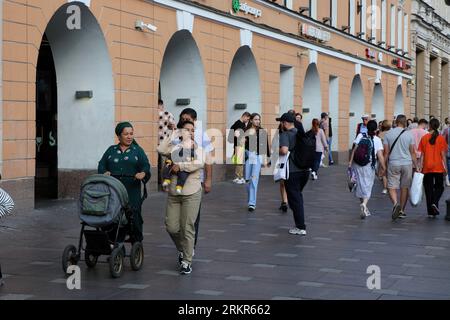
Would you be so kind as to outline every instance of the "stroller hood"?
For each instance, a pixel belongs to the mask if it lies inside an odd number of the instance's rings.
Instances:
[[[122,211],[128,207],[128,194],[124,185],[117,179],[113,177],[99,174],[94,174],[85,179],[82,184],[81,187],[79,203],[79,214],[81,221],[93,227],[101,227],[120,222]],[[122,223],[126,223],[126,218],[123,217]]]

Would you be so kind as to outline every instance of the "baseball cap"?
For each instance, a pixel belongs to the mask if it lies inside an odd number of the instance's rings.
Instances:
[[[295,122],[295,116],[291,113],[284,113],[281,117],[277,118],[276,117],[276,122],[277,121],[284,122],[282,121],[293,123]]]
[[[369,115],[365,114],[361,117],[361,119],[365,119],[365,118],[369,119],[370,118]]]

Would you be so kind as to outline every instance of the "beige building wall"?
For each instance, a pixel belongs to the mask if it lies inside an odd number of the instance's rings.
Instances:
[[[113,70],[115,102],[115,122],[127,120],[133,122],[138,140],[148,155],[153,166],[157,165],[157,115],[158,83],[165,50],[171,38],[177,31],[177,15],[174,9],[147,1],[131,0],[126,2],[117,0],[91,0],[90,9],[100,25],[109,52]],[[57,0],[36,0],[32,2],[24,0],[3,0],[3,99],[2,103],[3,119],[3,162],[2,175],[19,201],[29,206],[33,204],[36,148],[36,103],[35,95],[36,68],[41,40],[48,23],[53,15],[67,1]],[[239,28],[195,15],[192,35],[199,49],[206,79],[208,128],[215,128],[225,133],[227,114],[227,93],[229,73],[233,57],[241,45]],[[260,78],[262,97],[262,125],[269,129],[276,129],[276,118],[279,114],[280,64],[294,67],[294,109],[301,111],[303,103],[303,91],[306,71],[314,52],[305,52],[304,48],[262,35],[253,32],[252,51],[255,58]],[[369,47],[383,53],[383,61],[369,60],[373,67],[361,66],[361,76],[365,100],[365,112],[370,114],[374,82],[377,75],[375,68],[382,67],[390,72],[382,72],[381,82],[384,98],[386,115],[393,115],[399,73],[404,76],[401,81],[403,92],[405,113],[409,115],[410,110],[406,83],[409,74],[395,68],[391,62],[396,56],[353,37],[331,30],[331,40],[327,45],[349,58],[367,62],[364,51]],[[335,134],[339,139],[340,158],[344,161],[348,150],[348,137],[356,128],[349,128],[349,103],[351,86],[356,73],[356,63],[318,52],[317,67],[320,78],[322,111],[329,112],[329,76],[336,76],[339,80],[339,129]],[[252,22],[249,26],[262,23],[291,34],[298,34],[298,23],[301,18],[274,9],[259,1],[248,1],[248,3],[263,10],[263,17],[256,19],[242,13],[235,14]],[[60,172],[61,197],[76,194],[80,180],[90,172]],[[229,13],[232,1],[207,0],[201,3]],[[158,32],[141,32],[134,29],[136,19],[141,19],[158,27]],[[342,17],[348,10],[347,4],[339,8],[338,26],[348,25],[348,17]],[[329,15],[329,7],[318,11],[318,19]],[[225,171],[216,170],[215,179],[225,179]],[[293,1],[294,9],[306,5],[307,1]],[[219,150],[226,145],[220,141],[215,146]],[[317,111],[313,117],[321,117]],[[308,24],[315,25],[313,21],[308,20]],[[316,40],[306,43],[318,44]]]

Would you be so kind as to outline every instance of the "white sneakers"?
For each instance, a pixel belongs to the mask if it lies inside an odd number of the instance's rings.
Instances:
[[[245,179],[242,178],[238,179],[240,178],[235,178],[233,181],[234,183],[239,184],[245,184]]]
[[[450,187],[450,183],[448,175],[446,175],[446,182],[445,183],[447,187]]]
[[[365,219],[367,217],[371,215],[371,214],[366,205],[362,203],[360,205],[360,215],[361,219]]]
[[[388,190],[387,189],[383,189],[382,192],[382,194],[387,194],[388,192]]]
[[[293,235],[297,235],[306,236],[306,230],[300,229],[296,227],[291,229],[290,228],[289,233]]]
[[[312,181],[313,180],[317,180],[318,178],[317,173],[313,171],[314,172],[311,172]]]

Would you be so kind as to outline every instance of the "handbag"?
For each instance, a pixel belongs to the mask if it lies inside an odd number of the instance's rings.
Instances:
[[[242,165],[244,162],[244,148],[241,146],[236,146],[235,148],[235,152],[231,158],[231,163],[234,165]]]
[[[3,216],[11,215],[14,207],[14,203],[12,199],[8,193],[2,189],[0,187],[0,218],[5,217]]]
[[[288,180],[289,178],[289,158],[290,152],[289,152],[285,155],[280,155],[276,162],[273,175],[274,175],[274,180],[275,182],[279,182],[281,180]]]

